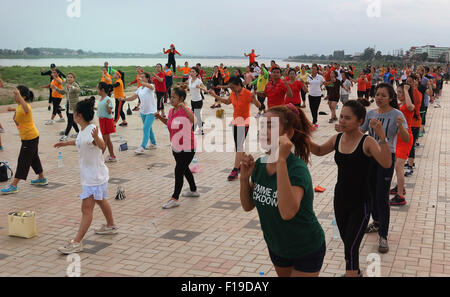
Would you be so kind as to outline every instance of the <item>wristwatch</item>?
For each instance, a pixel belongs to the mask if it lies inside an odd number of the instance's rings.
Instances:
[[[389,143],[388,142],[387,138],[385,138],[384,141],[380,141],[379,144],[381,145]]]

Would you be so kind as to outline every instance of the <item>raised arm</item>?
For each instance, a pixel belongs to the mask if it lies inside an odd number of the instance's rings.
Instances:
[[[209,94],[212,96],[220,102],[225,104],[228,105],[232,103],[230,99],[225,99],[215,94],[215,93],[212,89],[211,91],[210,89]]]
[[[317,156],[323,156],[328,154],[335,150],[334,149],[334,148],[337,137],[337,135],[333,135],[328,141],[321,145],[319,145],[311,141],[310,144],[311,153]]]
[[[409,111],[414,111],[415,107],[409,94],[409,92],[410,86],[406,84],[404,86],[405,100],[406,106]]]
[[[244,155],[242,158],[241,164],[240,187],[240,199],[242,207],[244,211],[248,212],[252,211],[255,207],[253,200],[253,195],[254,185],[250,181],[250,177],[253,171],[255,166],[255,162],[252,155],[248,155],[244,153]]]
[[[28,106],[28,105],[20,94],[19,90],[17,89],[14,90],[14,95],[17,103],[18,102],[21,105],[25,113],[27,114],[31,111],[30,110]]]
[[[289,176],[287,165],[287,159],[292,149],[293,145],[292,143],[286,135],[280,137],[279,153],[279,157],[276,166],[277,173],[278,207],[282,219],[287,221],[293,219],[300,209],[300,205],[304,195],[304,189],[298,186],[292,186]]]

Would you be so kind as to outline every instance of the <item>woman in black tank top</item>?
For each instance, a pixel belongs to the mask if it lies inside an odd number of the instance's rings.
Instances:
[[[311,144],[311,152],[320,157],[335,151],[335,161],[338,167],[338,179],[335,187],[334,204],[335,215],[341,238],[344,243],[346,266],[346,276],[351,277],[362,276],[359,266],[359,248],[370,218],[369,200],[370,196],[368,178],[369,165],[372,157],[383,166],[390,166],[392,161],[389,147],[381,123],[377,120],[371,121],[371,126],[382,141],[381,147],[374,138],[363,134],[359,128],[364,121],[366,112],[365,107],[356,101],[352,100],[346,102],[340,116],[339,123],[340,130],[344,132],[333,136],[324,145]]]

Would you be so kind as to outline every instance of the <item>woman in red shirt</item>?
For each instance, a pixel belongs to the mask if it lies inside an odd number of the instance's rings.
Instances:
[[[414,115],[415,107],[412,101],[413,99],[413,89],[407,84],[402,84],[397,88],[398,99],[401,103],[400,110],[404,115],[408,126],[409,138],[409,142],[407,143],[403,141],[401,137],[397,137],[396,152],[396,157],[395,170],[397,177],[397,186],[391,190],[391,194],[396,193],[395,197],[390,200],[390,205],[405,205],[406,201],[404,196],[406,192],[404,186],[405,180],[404,171],[404,167],[405,163],[408,158],[411,148],[413,144],[414,140],[411,129]],[[398,125],[402,125],[402,123],[399,119]]]
[[[301,96],[301,91],[305,92],[305,95],[308,91],[308,90],[302,82],[302,81],[297,80],[297,76],[296,71],[295,69],[290,69],[288,73],[288,79],[289,77],[288,83],[290,88],[291,88],[293,95],[292,97],[286,96],[285,101],[286,104],[292,103],[295,107],[301,108],[302,101]]]
[[[229,81],[229,86],[232,92],[228,99],[221,98],[212,90],[210,90],[210,95],[216,98],[219,102],[227,105],[232,104],[234,109],[233,118],[233,131],[236,153],[234,167],[228,178],[229,181],[237,180],[240,172],[240,165],[244,152],[244,144],[248,133],[250,121],[250,112],[251,102],[260,109],[261,105],[254,93],[244,88],[244,85],[242,81],[239,77],[231,77]]]
[[[163,98],[164,98],[166,92],[165,73],[161,64],[156,64],[156,69],[157,73],[152,73],[153,78],[152,80],[155,85],[155,89],[157,98],[157,108],[158,114],[160,114],[160,112],[163,117],[165,117],[164,106]]]

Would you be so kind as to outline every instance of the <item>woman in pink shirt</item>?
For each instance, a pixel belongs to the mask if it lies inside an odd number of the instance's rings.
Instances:
[[[183,187],[183,177],[186,177],[190,186],[190,190],[183,193],[182,197],[199,197],[195,181],[189,166],[193,159],[195,154],[195,150],[196,146],[194,134],[192,128],[194,121],[194,113],[186,106],[184,102],[186,98],[186,91],[187,87],[184,85],[177,85],[173,90],[171,99],[170,100],[173,107],[169,112],[167,119],[158,114],[154,116],[167,125],[170,135],[170,140],[172,148],[172,152],[176,162],[175,173],[175,189],[171,199],[163,207],[163,209],[171,209],[179,206],[178,200]]]

